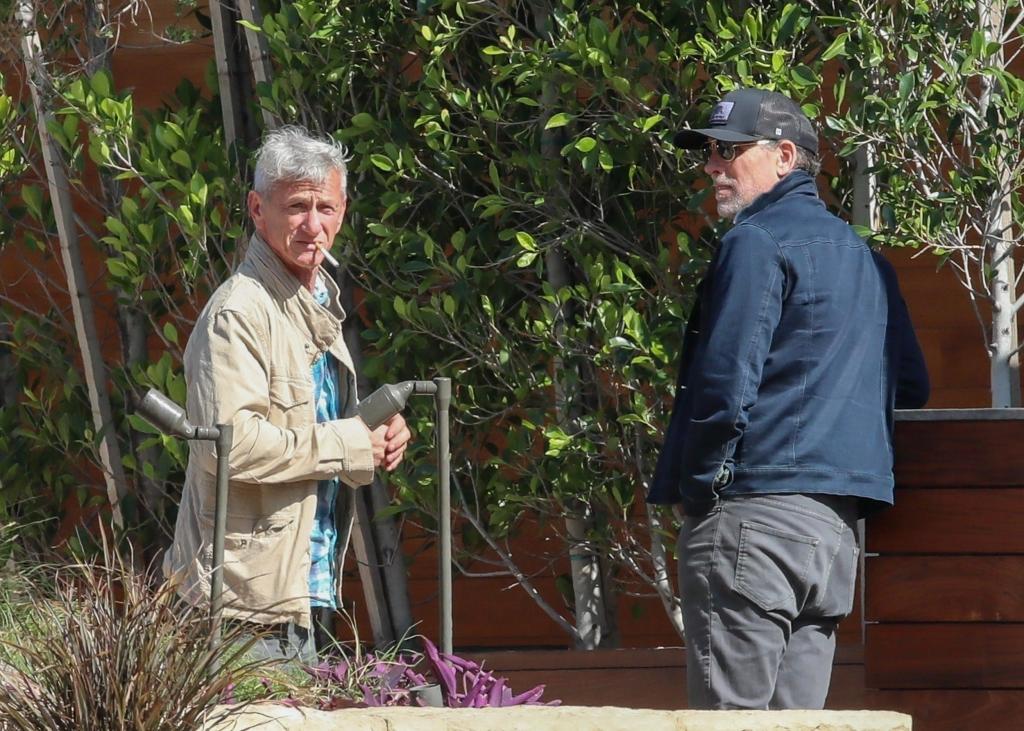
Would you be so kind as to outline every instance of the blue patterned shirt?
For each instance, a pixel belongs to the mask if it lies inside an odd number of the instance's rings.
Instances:
[[[337,608],[335,559],[337,538],[335,518],[335,506],[340,484],[338,477],[318,482],[316,513],[310,537],[311,557],[309,588],[312,606]],[[319,423],[339,418],[339,380],[337,362],[330,353],[325,352],[312,365],[316,421]],[[313,294],[317,302],[324,307],[328,304],[329,293],[322,279],[318,278]]]

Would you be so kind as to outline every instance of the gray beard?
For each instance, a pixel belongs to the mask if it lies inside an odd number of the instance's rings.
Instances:
[[[747,207],[748,203],[739,199],[737,196],[727,201],[721,202],[717,202],[717,211],[719,216],[724,219],[733,220],[738,213]]]

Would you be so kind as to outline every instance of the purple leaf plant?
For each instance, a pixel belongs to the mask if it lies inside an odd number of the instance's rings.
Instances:
[[[375,707],[405,705],[429,705],[416,691],[429,685],[427,678],[416,670],[415,664],[420,658],[416,654],[399,654],[386,660],[370,654],[352,658],[344,658],[304,668],[315,684],[328,692],[317,704],[320,710],[329,710],[356,705]],[[437,680],[445,706],[455,708],[499,707],[540,704],[545,685],[541,685],[518,695],[513,694],[504,677],[496,676],[476,662],[442,652],[431,642],[423,637],[427,669]],[[361,701],[352,700],[361,693]],[[560,701],[553,701],[547,705],[557,705]]]
[[[496,676],[476,662],[441,652],[429,639],[423,638],[426,658],[430,669],[440,685],[445,706],[455,708],[503,707],[522,705],[540,705],[545,686],[539,685],[519,695],[513,694],[504,677]],[[558,705],[560,701],[555,700],[546,705]]]

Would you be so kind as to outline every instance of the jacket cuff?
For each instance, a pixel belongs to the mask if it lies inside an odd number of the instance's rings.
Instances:
[[[354,488],[372,483],[374,474],[374,466],[373,451],[369,433],[363,422],[358,418],[346,418],[331,422],[332,426],[345,448],[342,463],[342,470],[339,477],[343,482]]]

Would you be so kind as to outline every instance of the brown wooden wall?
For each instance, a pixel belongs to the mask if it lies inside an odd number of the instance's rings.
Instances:
[[[1019,446],[1024,442],[1024,420],[977,421],[972,420],[904,422],[897,425],[897,490],[895,507],[868,521],[865,569],[866,639],[864,649],[864,686],[909,707],[943,705],[961,724],[937,728],[1018,729],[1024,716],[1024,530],[1024,459]]]
[[[924,353],[932,384],[932,392],[927,408],[983,408],[991,405],[989,366],[982,329],[965,289],[961,286],[951,268],[936,269],[937,259],[934,255],[907,250],[888,249],[884,253],[896,269],[902,291]],[[987,318],[989,313],[985,310],[981,315]]]
[[[837,653],[827,707],[837,709],[889,709],[913,715],[915,731],[1015,731],[1024,727],[1024,535],[1024,462],[1019,445],[1024,443],[1024,421],[899,422],[897,426],[897,507],[868,519],[866,529],[865,617],[866,640],[862,646],[847,634]],[[490,667],[509,677],[515,692],[545,682],[548,697],[579,705],[615,705],[669,709],[686,708],[684,651],[677,649],[646,649],[585,653],[483,653]]]
[[[508,679],[513,692],[521,692],[539,684],[545,684],[545,700],[561,700],[564,704],[590,706],[615,706],[672,710],[687,708],[685,653],[680,648],[593,651],[588,653],[530,651],[479,653],[473,656],[484,661],[486,666]],[[913,716],[913,731],[1018,731],[1022,728],[1020,707],[1011,691],[967,689],[931,691],[927,690],[879,690],[866,686],[864,663],[859,648],[839,648],[833,669],[832,682],[826,705],[828,709],[865,709],[898,711]]]

